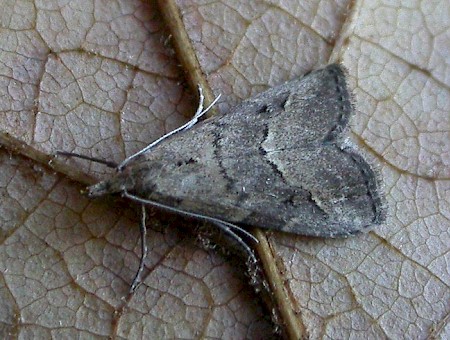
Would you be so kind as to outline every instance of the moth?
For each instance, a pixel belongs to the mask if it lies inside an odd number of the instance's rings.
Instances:
[[[344,137],[353,112],[352,99],[346,83],[345,71],[341,65],[334,64],[312,72],[300,78],[270,89],[242,102],[228,113],[199,121],[210,107],[204,109],[201,88],[199,108],[191,121],[157,140],[116,166],[117,173],[112,177],[87,188],[88,197],[96,197],[109,194],[120,194],[143,205],[149,205],[212,222],[233,238],[252,254],[251,248],[244,239],[255,239],[244,227],[252,226],[308,236],[329,237],[347,236],[383,222],[385,217],[382,193],[377,173],[356,149]],[[71,153],[61,153],[66,155],[98,160]],[[140,230],[145,229],[145,208]],[[131,289],[137,288],[138,274]],[[144,257],[147,248],[143,245],[142,252]],[[141,258],[140,273],[144,263]]]

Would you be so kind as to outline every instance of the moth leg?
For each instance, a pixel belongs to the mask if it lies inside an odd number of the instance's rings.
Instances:
[[[240,244],[248,254],[250,259],[253,263],[257,263],[257,259],[252,250],[249,246],[236,232],[236,231],[241,233],[247,237],[251,239],[256,243],[259,241],[251,234],[247,231],[240,227],[231,223],[212,217],[208,216],[185,211],[180,209],[176,208],[157,202],[141,198],[137,196],[131,194],[124,190],[121,194],[125,197],[142,204],[146,204],[154,206],[164,210],[180,214],[186,216],[210,222],[217,226],[228,235],[230,236]]]
[[[204,103],[204,97],[202,88],[199,86],[198,90],[199,92],[199,104],[195,114],[192,119],[185,124],[174,130],[164,135],[153,142],[141,150],[130,156],[117,166],[117,168],[120,172],[131,160],[144,153],[148,151],[155,146],[167,138],[177,133],[182,131],[187,130],[196,124],[201,117],[210,110],[212,106],[216,104],[220,97],[219,94],[210,105],[205,109],[203,105]]]
[[[118,164],[114,162],[110,161],[108,161],[93,157],[79,154],[78,153],[61,151],[56,151],[57,155],[60,155],[70,157],[74,157],[91,161],[98,163],[103,164],[110,168],[117,168]]]
[[[138,270],[133,280],[129,290],[129,294],[133,294],[137,288],[142,282],[142,275],[144,267],[144,263],[147,256],[148,250],[146,239],[147,234],[146,223],[146,211],[145,206],[143,203],[141,206],[141,219],[140,223],[141,245],[141,254],[139,266]]]
[[[236,225],[220,219],[209,216],[199,214],[186,211],[173,207],[154,201],[148,200],[134,195],[129,193],[125,189],[122,193],[123,196],[132,200],[143,204],[147,204],[161,209],[201,220],[204,220],[213,223],[220,223],[226,226],[231,229],[236,230],[245,235],[256,243],[260,242],[253,236],[253,235],[244,229]]]
[[[249,266],[257,263],[257,259],[253,251],[249,245],[236,233],[232,230],[231,231],[230,227],[220,222],[211,222],[215,225],[223,232],[237,242],[244,250],[247,253],[248,257],[247,263]]]

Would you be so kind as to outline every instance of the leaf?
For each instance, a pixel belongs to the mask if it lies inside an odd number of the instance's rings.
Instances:
[[[283,323],[288,323],[288,333],[320,338],[373,337],[406,338],[449,337],[449,205],[450,96],[448,90],[450,60],[448,56],[450,7],[438,2],[404,5],[386,4],[382,2],[266,1],[233,2],[177,1],[187,39],[182,41],[175,31],[171,40],[167,26],[177,27],[177,21],[163,21],[155,2],[122,1],[18,2],[2,1],[0,41],[1,140],[17,153],[0,153],[1,227],[0,264],[1,334],[5,337],[84,337],[165,338],[252,338],[273,336],[267,313],[240,270],[214,250],[205,251],[179,226],[188,224],[180,218],[155,212],[149,223],[149,257],[146,263],[146,280],[124,309],[120,309],[139,262],[138,211],[118,198],[90,200],[79,194],[81,186],[70,179],[88,182],[108,175],[103,166],[85,161],[52,159],[55,150],[71,151],[118,161],[185,121],[195,109],[195,98],[185,90],[184,69],[191,83],[209,84],[213,92],[224,95],[218,110],[225,112],[240,100],[338,58],[349,69],[349,82],[355,93],[356,114],[352,121],[352,138],[381,169],[390,213],[387,223],[369,233],[348,239],[322,240],[277,233],[268,235],[269,266],[276,269],[268,281],[281,277],[290,304],[279,304]],[[187,67],[182,59],[193,55],[199,60],[200,70]],[[161,6],[177,17],[169,1],[160,1]],[[171,44],[175,45],[184,68],[180,68]],[[52,170],[40,164],[52,160]],[[290,308],[295,321],[286,319]],[[198,80],[203,71],[207,80]]]

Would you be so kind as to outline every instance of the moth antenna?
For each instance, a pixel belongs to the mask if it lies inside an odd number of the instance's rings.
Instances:
[[[229,232],[231,232],[240,238],[235,232],[236,231],[241,233],[252,240],[256,243],[260,242],[250,233],[244,229],[234,224],[212,217],[195,213],[189,212],[173,207],[154,201],[144,199],[129,193],[125,190],[121,193],[125,197],[140,203],[154,206],[164,210],[176,213],[182,215],[210,222],[216,225],[221,224],[221,230],[226,230],[222,227],[225,226]],[[249,249],[248,245],[245,247]]]
[[[144,267],[144,263],[147,256],[148,250],[146,239],[147,234],[146,223],[146,211],[145,206],[143,203],[141,206],[141,219],[140,224],[141,246],[141,254],[139,266],[138,270],[133,280],[129,290],[130,295],[134,293],[134,292],[142,282],[142,275]]]
[[[185,124],[176,129],[173,130],[154,141],[141,150],[130,156],[117,166],[118,171],[122,170],[131,160],[148,151],[155,146],[164,140],[173,135],[181,131],[187,130],[197,123],[200,118],[211,109],[212,106],[215,105],[221,96],[220,94],[216,97],[212,103],[205,109],[203,107],[204,101],[204,97],[202,88],[199,85],[198,89],[199,93],[199,104],[195,114],[192,119]]]
[[[73,157],[87,160],[98,163],[103,164],[110,168],[117,168],[118,164],[114,162],[110,161],[108,161],[94,157],[84,155],[72,152],[58,151],[55,153],[58,155],[69,157]]]

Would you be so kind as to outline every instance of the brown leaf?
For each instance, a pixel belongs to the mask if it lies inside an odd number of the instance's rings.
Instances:
[[[216,251],[205,251],[179,226],[186,221],[155,212],[149,223],[149,257],[146,262],[146,280],[122,311],[121,306],[139,261],[139,237],[137,211],[120,199],[108,198],[91,201],[78,193],[82,187],[67,178],[88,182],[108,175],[102,165],[78,160],[51,159],[56,150],[72,151],[118,161],[185,121],[195,111],[196,97],[186,91],[186,77],[191,87],[198,83],[224,96],[218,108],[223,113],[240,100],[338,58],[348,69],[357,111],[352,121],[353,138],[380,167],[385,184],[390,215],[386,224],[367,234],[343,240],[321,240],[276,233],[268,237],[273,273],[267,279],[285,281],[288,304],[278,303],[284,323],[294,327],[287,334],[301,334],[316,338],[404,338],[449,337],[449,187],[448,175],[450,130],[449,57],[449,7],[438,2],[404,5],[386,5],[381,2],[317,1],[178,1],[180,23],[164,22],[155,1],[71,1],[64,5],[51,1],[31,3],[3,0],[0,18],[0,94],[0,140],[24,158],[4,150],[0,153],[0,207],[1,337],[46,338],[52,337],[197,338],[271,338],[272,324],[242,272]],[[171,38],[168,28],[181,24],[187,33],[183,41],[175,31]],[[183,55],[199,62],[198,68],[187,68]],[[52,160],[53,171],[39,164]],[[171,44],[177,46],[178,61]]]

